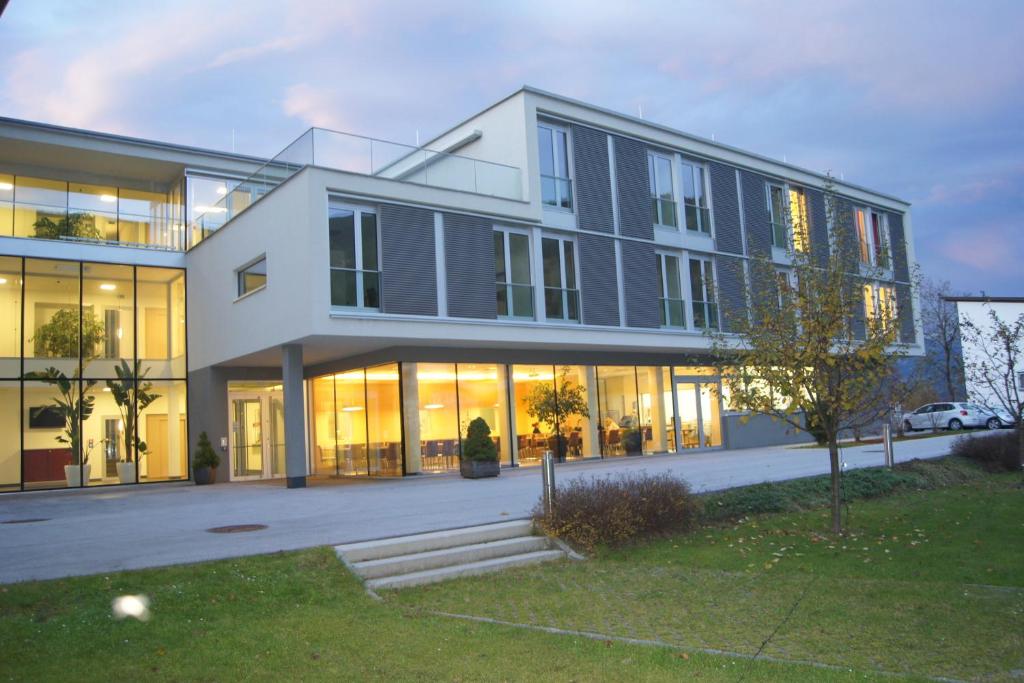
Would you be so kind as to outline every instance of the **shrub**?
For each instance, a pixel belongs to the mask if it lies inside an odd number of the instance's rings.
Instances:
[[[220,463],[220,458],[213,448],[205,431],[199,434],[196,451],[193,460],[193,470],[205,467],[209,467],[214,469],[218,467]]]
[[[1016,429],[987,435],[981,435],[972,437],[962,436],[956,440],[951,449],[952,455],[969,459],[976,462],[990,472],[1014,472],[1019,470],[1018,451],[1018,437]]]
[[[470,461],[491,462],[497,462],[498,458],[497,448],[490,436],[491,431],[485,420],[481,417],[477,417],[470,422],[467,429],[467,437],[463,443],[462,454],[463,458]]]
[[[700,505],[684,480],[667,474],[630,473],[616,477],[577,478],[558,488],[551,515],[546,514],[541,501],[534,512],[534,522],[548,535],[560,537],[574,546],[589,551],[599,546],[618,546],[644,536],[686,531],[696,526]]]

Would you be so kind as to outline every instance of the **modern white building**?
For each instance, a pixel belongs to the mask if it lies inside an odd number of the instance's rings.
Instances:
[[[992,338],[993,322],[991,317],[993,313],[1003,322],[1011,325],[1024,314],[1024,297],[961,296],[963,297],[947,297],[948,301],[955,303],[959,320],[963,323],[968,322],[981,332],[982,337]],[[1010,385],[1005,389],[1002,384],[997,392],[980,381],[969,372],[965,373],[965,380],[968,399],[973,402],[988,406],[994,409],[1006,409],[1000,397],[1010,398],[1015,387],[1017,403],[1024,398],[1024,364],[1010,372]],[[981,348],[960,336],[963,360],[965,369],[986,361],[991,364],[993,347],[988,350]],[[1024,346],[1018,346],[1016,353],[1018,358],[1024,358]],[[1002,368],[996,367],[993,376],[1001,378],[1003,374]],[[996,359],[1005,359],[1006,356],[997,352]]]
[[[270,160],[0,118],[0,435],[0,489],[11,490],[188,479],[190,453],[204,430],[223,455],[219,481],[284,477],[290,486],[303,486],[307,476],[395,476],[444,472],[457,468],[464,429],[477,416],[487,420],[504,466],[532,466],[548,448],[569,459],[628,455],[638,432],[642,454],[739,447],[803,439],[771,421],[734,412],[708,359],[708,327],[729,331],[731,317],[746,314],[745,262],[754,255],[772,255],[784,275],[791,248],[825,257],[831,237],[849,240],[879,278],[863,282],[865,309],[852,312],[861,328],[867,316],[891,315],[911,352],[920,352],[921,331],[909,272],[915,260],[908,203],[843,181],[835,187],[848,209],[849,225],[828,225],[821,174],[526,86],[418,148],[322,129],[311,129]],[[83,401],[82,419],[69,421],[56,400]],[[558,408],[562,392],[581,394],[586,411]],[[65,387],[32,374],[49,368],[69,379]]]

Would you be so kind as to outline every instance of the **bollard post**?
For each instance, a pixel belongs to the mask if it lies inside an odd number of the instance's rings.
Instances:
[[[885,466],[891,469],[894,465],[894,455],[891,428],[891,424],[884,424],[882,430],[883,452],[884,452]]]
[[[550,450],[546,450],[543,455],[542,460],[542,474],[543,502],[545,513],[550,516],[552,514],[555,496],[554,458]]]

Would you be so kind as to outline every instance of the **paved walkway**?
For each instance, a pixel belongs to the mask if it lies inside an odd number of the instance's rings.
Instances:
[[[184,563],[340,543],[527,517],[540,495],[541,477],[538,467],[504,471],[497,479],[469,481],[455,476],[426,476],[401,480],[363,481],[290,490],[279,483],[231,484],[200,487],[182,484],[156,485],[93,491],[0,495],[0,583],[71,576]],[[556,467],[556,480],[624,471],[672,472],[686,478],[697,492],[828,472],[827,450],[815,448],[777,447],[570,463]],[[955,437],[942,436],[895,444],[898,461],[945,455]],[[881,444],[844,448],[843,457],[849,467],[878,466],[884,462]],[[266,524],[268,529],[249,533],[215,534],[205,532],[210,527],[236,524]],[[48,521],[8,524],[1,522],[40,517]]]

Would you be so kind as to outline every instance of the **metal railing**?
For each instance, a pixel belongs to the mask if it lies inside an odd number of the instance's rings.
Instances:
[[[192,221],[193,233],[204,237],[241,213],[301,169],[311,166],[438,188],[515,200],[522,199],[520,168],[449,153],[320,128],[311,128],[267,162]]]

